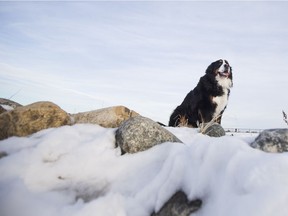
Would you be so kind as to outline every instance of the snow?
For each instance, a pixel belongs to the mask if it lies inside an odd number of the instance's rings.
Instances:
[[[1,107],[8,111],[15,109],[11,106],[3,104],[0,104]]]
[[[44,130],[28,137],[12,137],[0,142],[0,152],[7,152],[9,155],[0,159],[0,216],[7,216],[91,216],[142,216],[149,215],[154,211],[158,211],[167,200],[178,190],[183,190],[190,200],[200,198],[203,202],[201,209],[192,215],[199,216],[235,216],[239,215],[268,216],[288,216],[288,153],[270,154],[251,148],[248,144],[257,136],[228,136],[217,138],[212,138],[198,133],[197,129],[183,128],[167,128],[185,143],[164,143],[143,152],[121,155],[120,149],[114,147],[115,140],[114,133],[116,129],[108,129],[95,125],[79,124],[72,126],[64,126],[60,128]]]

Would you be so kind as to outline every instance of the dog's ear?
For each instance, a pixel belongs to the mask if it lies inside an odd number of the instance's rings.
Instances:
[[[214,74],[215,66],[215,62],[214,62],[210,64],[206,70],[206,74]]]

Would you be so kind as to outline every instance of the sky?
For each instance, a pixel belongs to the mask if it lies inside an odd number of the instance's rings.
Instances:
[[[10,99],[25,105],[39,101],[52,101],[69,113],[75,113],[94,110],[117,105],[123,105],[146,117],[167,124],[171,113],[183,100],[187,93],[194,88],[210,63],[221,58],[227,59],[233,68],[233,86],[227,108],[223,115],[222,122],[223,127],[252,128],[264,129],[269,128],[288,127],[283,120],[282,110],[288,112],[287,88],[288,78],[288,21],[288,2],[258,2],[178,1],[61,1],[0,1],[0,97]]]

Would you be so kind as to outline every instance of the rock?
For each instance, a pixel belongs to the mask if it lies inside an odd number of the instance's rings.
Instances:
[[[0,104],[2,105],[6,105],[11,107],[15,109],[15,108],[19,107],[23,106],[22,105],[18,103],[8,99],[0,98]]]
[[[158,144],[166,142],[182,142],[177,137],[161,126],[157,123],[150,119],[141,116],[137,116],[129,119],[121,124],[119,128],[117,129],[115,137],[116,137],[116,146],[120,146],[122,153],[134,153],[146,150]]]
[[[8,110],[4,109],[0,104],[0,114],[7,111]]]
[[[209,123],[202,128],[204,129],[201,129],[201,133],[202,133],[211,137],[218,137],[225,136],[225,131],[221,125],[215,122],[211,123]]]
[[[201,207],[202,203],[202,201],[198,199],[191,201],[188,200],[186,195],[184,192],[180,191],[173,195],[157,213],[154,213],[150,216],[188,216],[192,213],[196,211]]]
[[[7,156],[9,155],[5,152],[0,151],[0,159]]]
[[[128,107],[120,106],[116,106],[114,107],[110,107],[88,112],[84,112],[76,114],[71,115],[74,120],[74,123],[86,123],[97,124],[103,127],[110,128],[115,128],[119,127],[122,122],[132,117],[140,115],[134,111],[127,108]]]
[[[59,127],[65,125],[70,124],[70,118],[68,114],[56,105],[50,102],[37,102],[27,106],[17,107],[13,110],[5,112],[0,115],[0,140],[13,136],[26,136],[32,134],[41,130],[53,127]]]
[[[278,153],[287,152],[288,150],[288,129],[270,129],[262,131],[258,136],[257,136],[255,140],[251,145],[253,147],[262,150],[266,152],[274,153]]]
[[[17,107],[23,106],[21,105],[20,104],[15,102],[8,99],[0,98],[0,114],[7,111],[15,109]]]

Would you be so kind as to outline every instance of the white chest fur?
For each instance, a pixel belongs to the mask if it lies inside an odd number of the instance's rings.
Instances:
[[[214,97],[212,98],[214,99],[212,99],[214,103],[216,103],[217,106],[216,107],[215,113],[214,113],[213,117],[215,117],[219,115],[220,115],[220,113],[224,110],[228,103],[228,89],[224,89],[224,94],[222,96]]]
[[[232,86],[232,82],[231,80],[226,78],[216,77],[217,82],[218,80],[218,85],[219,85],[223,88],[224,94],[221,96],[213,97],[213,102],[217,105],[216,108],[215,112],[213,116],[214,117],[218,116],[224,110],[228,103],[228,98],[229,90]]]

